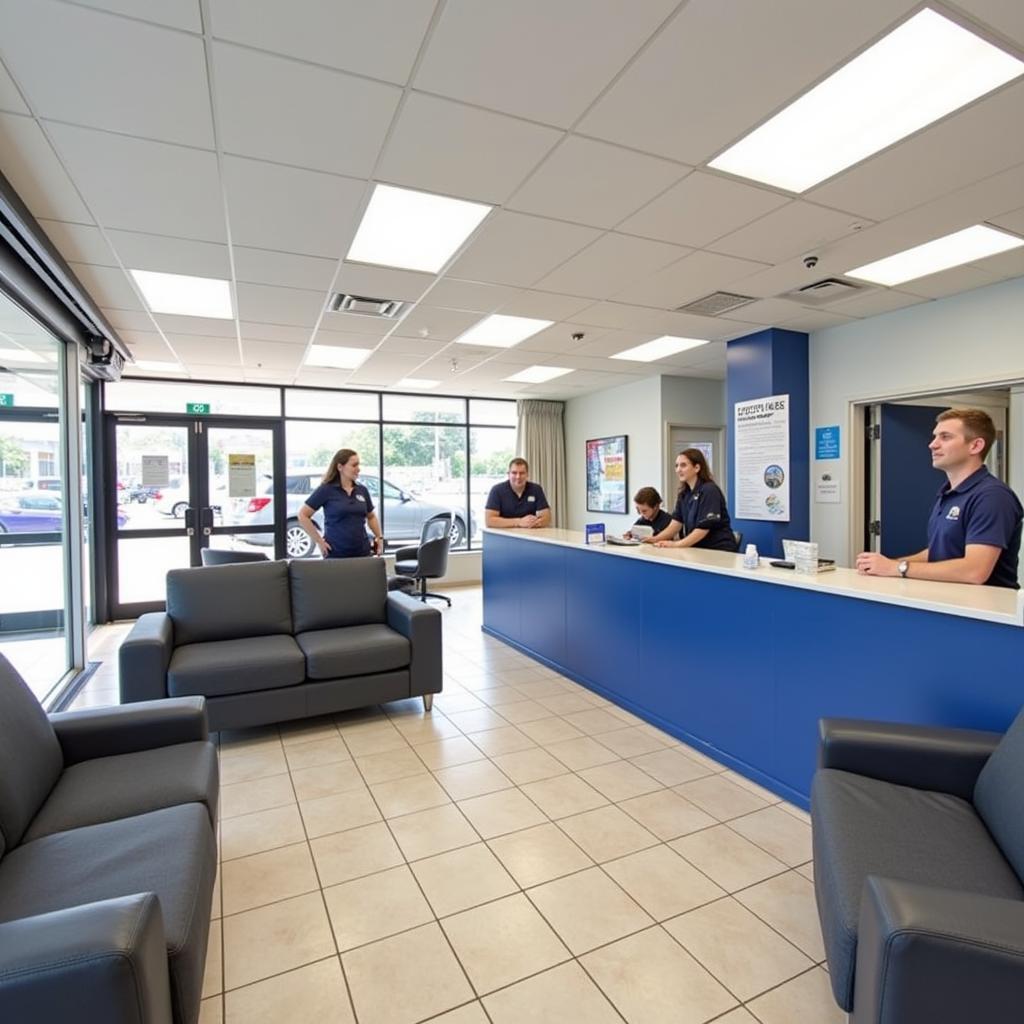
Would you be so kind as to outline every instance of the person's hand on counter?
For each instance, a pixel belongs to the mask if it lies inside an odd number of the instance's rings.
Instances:
[[[522,517],[518,520],[520,528],[534,528],[538,522],[538,516],[533,514],[529,514]]]
[[[886,576],[896,577],[900,575],[898,561],[873,552],[862,552],[857,556],[855,565],[858,572],[863,575]]]

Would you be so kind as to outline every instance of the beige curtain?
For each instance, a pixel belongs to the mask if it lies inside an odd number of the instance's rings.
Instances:
[[[517,405],[518,420],[516,452],[529,462],[529,479],[541,485],[552,508],[552,525],[560,528],[568,524],[565,444],[563,420],[564,402],[533,400],[518,400]]]

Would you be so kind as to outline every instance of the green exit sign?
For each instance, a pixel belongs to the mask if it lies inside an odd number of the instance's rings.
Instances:
[[[186,412],[191,415],[209,415],[210,411],[210,403],[203,403],[197,402],[195,403],[187,403],[186,408]]]
[[[6,408],[14,407],[15,403],[15,397],[13,393],[0,393],[0,408],[8,407]]]

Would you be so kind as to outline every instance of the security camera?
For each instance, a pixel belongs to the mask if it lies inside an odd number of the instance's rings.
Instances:
[[[585,336],[583,332],[576,332],[571,335],[572,341],[579,342],[583,340]]]
[[[803,264],[808,269],[812,269],[816,267],[819,261],[818,255],[808,254],[803,257]]]

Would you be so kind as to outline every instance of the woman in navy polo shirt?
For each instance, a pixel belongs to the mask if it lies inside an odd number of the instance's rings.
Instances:
[[[672,520],[670,514],[661,508],[662,498],[654,487],[647,486],[639,489],[634,497],[635,508],[639,517],[633,525],[649,527],[653,531],[652,536],[661,533],[670,525]],[[629,539],[632,535],[629,530],[623,536]]]
[[[676,457],[675,468],[681,485],[670,526],[646,541],[661,547],[691,547],[736,552],[736,544],[724,495],[712,478],[705,456],[699,449],[688,448]],[[677,540],[680,530],[684,530],[683,538]]]
[[[324,558],[339,558],[369,556],[372,550],[366,527],[373,533],[373,554],[383,554],[383,538],[369,490],[357,481],[360,470],[359,456],[353,449],[341,448],[334,456],[322,482],[299,510],[298,518],[301,525],[320,550]],[[314,513],[321,507],[324,511],[324,532],[320,534],[313,519]]]

